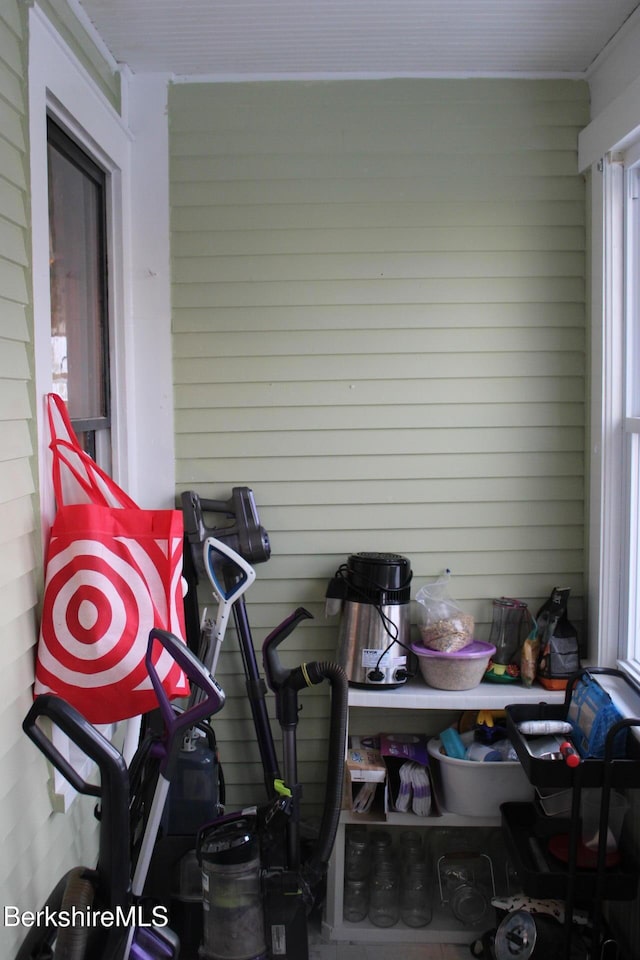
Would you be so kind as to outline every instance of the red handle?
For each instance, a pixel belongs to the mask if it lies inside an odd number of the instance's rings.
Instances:
[[[559,749],[568,767],[575,768],[580,764],[581,760],[579,755],[573,746],[570,741],[565,741],[560,745]]]

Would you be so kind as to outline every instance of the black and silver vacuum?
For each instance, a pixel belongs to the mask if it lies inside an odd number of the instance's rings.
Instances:
[[[410,633],[410,587],[412,575],[409,559],[396,553],[363,552],[350,555],[347,563],[341,566],[329,583],[326,593],[328,614],[340,613],[338,641],[338,662],[345,669],[350,685],[360,687],[375,686],[393,688],[405,683],[409,675],[408,664]]]
[[[230,960],[267,960],[268,956],[262,903],[261,860],[257,818],[253,813],[242,813],[223,818],[219,822],[204,828],[198,835],[197,857],[202,869],[202,901],[204,909],[203,943],[197,954],[202,960],[216,960],[220,957]]]
[[[206,884],[203,956],[209,960],[262,959],[305,960],[308,956],[307,915],[320,894],[337,829],[341,809],[347,712],[347,676],[337,663],[312,661],[287,669],[280,660],[277,648],[310,613],[300,606],[267,636],[261,649],[266,684],[259,672],[242,586],[253,582],[245,566],[269,560],[270,550],[269,537],[260,523],[252,491],[247,487],[235,487],[228,501],[204,500],[191,490],[182,495],[186,542],[186,572],[192,604],[191,624],[198,624],[196,588],[203,569],[219,601],[230,603],[243,662],[247,693],[262,762],[266,799],[250,816],[247,810],[218,818],[202,827],[197,839],[197,852]],[[296,729],[300,716],[298,693],[327,679],[331,697],[324,807],[318,834],[311,851],[303,858],[300,831],[302,785],[298,782]],[[267,683],[275,698],[275,710],[282,737],[283,770],[281,774],[266,705]],[[206,526],[205,514],[223,514],[229,522],[220,526]],[[259,872],[264,935],[256,907],[256,873]],[[224,945],[211,926],[226,930]],[[228,901],[230,880],[237,895]],[[243,923],[243,938],[238,936],[238,923]]]

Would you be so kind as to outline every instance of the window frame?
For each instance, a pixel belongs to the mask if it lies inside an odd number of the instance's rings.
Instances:
[[[592,170],[592,338],[591,405],[590,615],[591,627],[590,661],[605,666],[617,666],[640,686],[640,641],[636,640],[640,626],[640,559],[640,364],[637,357],[640,346],[640,288],[637,265],[640,261],[640,201],[637,197],[640,180],[640,138],[621,151],[611,151]]]
[[[624,236],[624,338],[625,347],[624,368],[624,457],[623,461],[624,481],[625,529],[623,568],[626,572],[621,600],[622,624],[618,654],[620,666],[640,683],[640,430],[640,153],[640,139],[626,149],[619,159],[625,168],[621,202],[623,206]]]
[[[101,94],[94,82],[38,8],[30,9],[29,125],[32,196],[32,236],[35,375],[37,402],[36,413],[39,443],[39,480],[41,503],[43,549],[56,510],[50,481],[51,463],[46,443],[46,411],[43,397],[51,390],[49,254],[47,164],[47,116],[51,118],[94,159],[107,175],[106,192],[107,212],[107,257],[109,262],[108,295],[110,306],[110,349],[112,474],[119,485],[129,490],[133,460],[129,447],[129,431],[126,417],[128,384],[133,382],[128,359],[133,353],[131,324],[126,322],[130,297],[130,284],[124,265],[129,261],[130,233],[128,206],[131,172],[130,148],[131,136],[119,116]]]
[[[129,259],[130,243],[129,201],[131,172],[130,135],[121,119],[39,8],[35,6],[29,10],[29,113],[34,337],[36,412],[42,547],[44,555],[55,510],[55,501],[51,481],[51,459],[48,442],[45,396],[52,388],[50,341],[51,332],[47,142],[47,121],[50,116],[106,173],[108,289],[110,307],[111,455],[111,473],[121,486],[128,489],[133,460],[130,452],[126,413],[128,386],[133,380],[127,359],[133,354],[131,324],[125,321],[130,311],[130,282],[125,266]],[[53,730],[54,743],[82,777],[90,777],[92,765],[58,730]],[[52,805],[54,810],[67,811],[77,793],[60,773],[53,771]],[[110,724],[100,728],[105,735],[113,737],[116,727]]]
[[[95,251],[102,268],[99,273],[97,289],[101,310],[101,329],[96,339],[99,344],[100,362],[101,401],[105,415],[70,419],[81,441],[84,433],[85,450],[109,473],[111,466],[110,435],[111,423],[110,322],[111,314],[108,287],[109,264],[107,238],[107,225],[109,221],[109,212],[106,202],[108,175],[96,162],[86,149],[69,136],[48,111],[47,120],[47,140],[49,153],[53,151],[73,166],[93,184],[98,192],[99,200],[94,236],[96,243]],[[67,373],[68,382],[74,378],[73,364]]]

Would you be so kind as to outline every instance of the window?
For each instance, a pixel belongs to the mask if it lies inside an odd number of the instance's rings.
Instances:
[[[106,174],[82,148],[49,117],[47,125],[51,306],[52,389],[67,402],[73,425],[85,450],[108,468],[110,413],[106,232]],[[95,438],[105,431],[107,435],[98,445]]]
[[[592,511],[590,529],[592,544],[591,564],[594,574],[591,590],[594,601],[592,612],[592,660],[602,665],[619,665],[640,684],[640,268],[640,141],[610,155],[600,164],[601,218],[595,205],[593,244],[600,252],[593,260],[597,286],[601,282],[601,304],[593,312],[595,362],[592,371]],[[599,263],[603,273],[598,277]]]
[[[624,215],[625,248],[624,267],[624,438],[624,496],[627,538],[624,547],[623,570],[627,571],[622,605],[623,619],[622,641],[619,653],[622,660],[631,661],[626,665],[640,676],[640,424],[640,144],[635,144],[626,151],[623,157],[624,169],[624,188],[622,192]]]
[[[109,399],[109,429],[96,429],[96,459],[140,505],[173,505],[175,496],[173,430],[173,409],[170,401],[172,376],[169,253],[169,188],[167,102],[167,78],[121,75],[123,111],[114,108],[118,93],[105,91],[100,79],[89,74],[36,3],[29,6],[29,132],[33,283],[33,312],[38,463],[43,553],[55,512],[44,395],[53,389],[51,354],[51,292],[48,171],[48,119],[53,120],[104,174],[106,271],[106,303],[109,315],[108,334]],[[87,21],[82,28],[116,78],[120,69]],[[66,808],[74,792],[58,774],[55,785],[56,808]],[[129,725],[125,755],[130,756],[138,743],[135,726]],[[112,459],[110,467],[101,450],[100,439],[106,434]]]
[[[130,291],[124,267],[125,253],[129,248],[129,224],[125,216],[130,174],[130,138],[120,118],[107,103],[36,5],[29,10],[29,138],[30,150],[34,336],[39,482],[41,505],[43,553],[55,511],[44,396],[55,388],[69,401],[71,416],[90,453],[95,445],[96,459],[125,489],[130,485],[125,408],[127,377],[124,356],[129,336],[124,314]],[[53,743],[82,776],[90,776],[91,764],[55,727]],[[76,796],[74,790],[56,770],[53,776],[53,809],[66,810]],[[55,380],[52,362],[52,336],[65,338],[56,342],[57,370]],[[111,726],[102,729],[108,737],[112,734]],[[65,203],[70,189],[73,203]]]

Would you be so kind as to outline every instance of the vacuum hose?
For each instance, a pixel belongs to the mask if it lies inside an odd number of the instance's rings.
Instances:
[[[325,679],[329,681],[331,688],[331,703],[329,745],[327,761],[328,772],[323,811],[317,843],[312,857],[304,866],[305,879],[311,887],[320,880],[324,874],[334,845],[342,803],[348,706],[348,681],[345,671],[340,665],[330,662],[314,662],[306,665],[306,671],[313,683],[318,683]]]
[[[277,649],[282,642],[301,621],[312,616],[301,606],[267,637],[263,644],[263,661],[269,685],[276,695],[276,714],[284,736],[294,736],[299,714],[298,703],[298,693],[302,690],[328,680],[331,686],[331,706],[327,780],[323,813],[314,853],[303,867],[303,878],[310,888],[323,877],[334,844],[341,808],[348,706],[348,678],[342,667],[336,663],[315,661],[304,663],[292,669],[286,667],[281,663]]]

